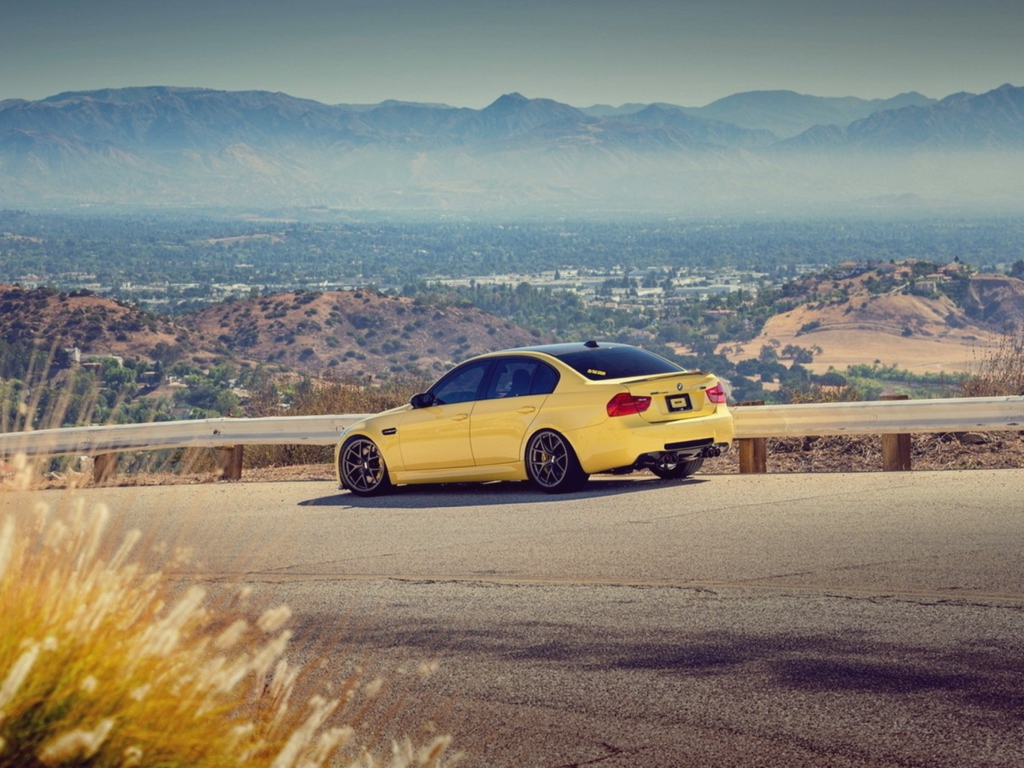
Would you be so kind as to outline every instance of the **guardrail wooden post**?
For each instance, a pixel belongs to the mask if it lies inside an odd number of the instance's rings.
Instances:
[[[118,458],[118,453],[106,453],[97,455],[93,459],[92,475],[94,483],[101,483],[113,477],[116,473]]]
[[[736,440],[739,454],[739,470],[741,474],[756,473],[767,473],[767,451],[766,438],[744,438]],[[747,401],[736,404],[738,407],[757,406],[764,405],[764,401]]]
[[[218,478],[224,480],[240,480],[242,473],[243,445],[237,445],[233,446],[224,446],[216,448],[217,462],[217,470]]]
[[[911,434],[882,434],[882,458],[884,471],[911,471]],[[879,398],[883,400],[905,400],[909,399],[907,395],[890,395]]]

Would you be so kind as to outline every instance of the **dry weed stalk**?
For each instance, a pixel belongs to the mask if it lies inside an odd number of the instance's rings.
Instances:
[[[840,387],[826,386],[818,384],[810,384],[802,388],[786,388],[783,392],[786,400],[792,404],[815,403],[848,402],[855,402],[863,399],[862,394],[858,388],[849,385]]]
[[[962,393],[966,397],[1009,396],[1024,395],[1024,328],[1014,333],[1009,332],[1002,335],[996,345],[992,347],[974,364],[972,373],[963,380]]]
[[[329,698],[314,695],[301,704],[294,701],[300,673],[283,658],[291,636],[287,607],[273,608],[252,620],[234,611],[214,611],[200,585],[174,587],[160,572],[145,572],[130,557],[142,534],[132,531],[115,547],[104,534],[108,513],[101,505],[88,510],[80,497],[56,512],[42,504],[25,509],[21,491],[0,494],[0,766],[267,766],[271,768],[315,768],[330,763],[368,768],[382,765],[373,753],[355,742],[359,721],[344,722],[360,689],[354,676],[340,682]],[[394,768],[441,767],[451,762],[446,754],[450,739],[445,735],[418,749],[409,742],[394,746],[388,765]]]

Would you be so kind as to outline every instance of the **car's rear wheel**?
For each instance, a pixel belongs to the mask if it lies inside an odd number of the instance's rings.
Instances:
[[[661,455],[656,462],[650,466],[651,472],[662,479],[679,479],[691,476],[700,469],[704,461],[702,457],[690,459],[681,459],[675,454],[667,453]]]
[[[392,487],[384,459],[375,443],[367,437],[353,436],[344,443],[339,455],[339,475],[345,488],[356,495],[365,496],[373,496],[388,492]]]
[[[551,430],[541,430],[532,436],[527,444],[525,462],[528,477],[535,486],[548,493],[565,493],[577,490],[585,484],[589,477],[582,469],[574,451],[568,441],[560,434]]]

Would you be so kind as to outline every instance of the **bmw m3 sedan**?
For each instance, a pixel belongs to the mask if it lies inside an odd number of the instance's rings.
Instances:
[[[518,348],[480,355],[459,364],[425,392],[413,396],[409,404],[365,418],[345,430],[334,453],[339,486],[361,496],[381,495],[397,485],[409,484],[529,480],[543,492],[561,493],[579,490],[593,473],[647,468],[662,479],[684,478],[696,472],[706,458],[717,456],[732,444],[733,424],[722,385],[714,375],[687,370],[649,351],[624,344],[589,341]]]

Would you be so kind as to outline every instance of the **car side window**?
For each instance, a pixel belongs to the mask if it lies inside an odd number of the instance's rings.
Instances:
[[[478,399],[482,384],[492,361],[487,359],[468,363],[452,371],[440,380],[431,390],[436,405],[461,403]]]
[[[531,395],[545,394],[549,394],[554,391],[559,379],[558,373],[551,367],[543,363],[538,363],[537,369],[534,375],[530,391]]]
[[[507,358],[498,360],[487,390],[486,399],[506,398],[550,393],[557,382],[557,373],[547,365],[535,360],[524,358]]]
[[[498,360],[489,384],[486,397],[490,399],[513,397],[528,395],[536,365],[534,360],[523,358],[507,358]]]

